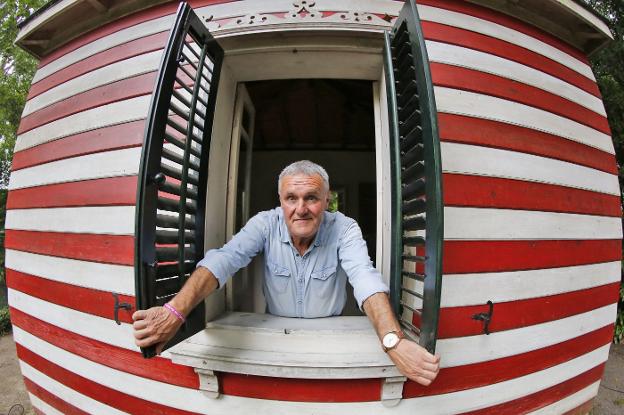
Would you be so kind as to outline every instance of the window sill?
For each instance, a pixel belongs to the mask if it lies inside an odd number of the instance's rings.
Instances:
[[[381,348],[380,343],[368,319],[362,316],[346,316],[312,319],[287,318],[264,314],[229,312],[207,324],[207,328],[170,349],[173,362],[200,370],[215,371],[275,377],[319,379],[391,378],[402,376]]]

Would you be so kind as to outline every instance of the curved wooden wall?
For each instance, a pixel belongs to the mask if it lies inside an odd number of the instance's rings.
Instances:
[[[132,342],[130,313],[121,311],[121,327],[113,323],[113,292],[123,301],[134,303],[133,242],[136,181],[144,123],[156,69],[177,4],[164,5],[124,18],[78,39],[43,60],[32,85],[20,127],[10,184],[6,238],[9,299],[20,366],[34,406],[41,413],[147,414],[158,413],[395,413],[543,413],[587,412],[597,391],[612,332],[620,276],[621,228],[617,173],[603,104],[585,57],[557,40],[509,17],[461,1],[421,0],[419,6],[432,67],[441,131],[444,175],[446,240],[439,350],[444,369],[429,389],[407,382],[402,403],[393,409],[380,405],[380,379],[318,381],[220,374],[223,397],[214,401],[199,392],[198,378],[190,368],[172,364],[166,355],[146,362]],[[470,317],[485,310],[488,299],[495,303],[491,335],[482,335],[482,324]],[[192,3],[195,8],[216,2],[205,0]]]

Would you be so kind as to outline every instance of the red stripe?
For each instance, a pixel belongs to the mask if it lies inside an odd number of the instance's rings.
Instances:
[[[46,390],[29,379],[25,377],[23,377],[24,383],[28,391],[59,411],[66,415],[87,415],[89,414],[72,405]]]
[[[589,311],[618,302],[620,282],[592,288],[538,298],[494,303],[493,314],[489,327],[490,332],[495,332],[514,329],[557,320]],[[438,333],[438,338],[450,338],[477,335],[483,334],[483,322],[472,319],[474,315],[488,312],[488,305],[477,305],[475,306],[449,307],[440,309]],[[588,279],[594,277],[588,274]]]
[[[446,173],[443,176],[444,206],[455,206],[514,209],[585,214],[617,217],[621,216],[620,198],[618,196],[554,185],[509,179]]]
[[[134,236],[122,235],[110,235],[52,232],[27,231],[19,230],[6,230],[5,248],[40,254],[89,261],[122,265],[134,265]]]
[[[481,145],[489,147],[518,151],[565,161],[597,169],[617,175],[617,167],[614,155],[587,145],[536,130],[500,122],[465,116],[442,113],[438,113],[438,119],[440,131],[440,137],[442,141]]]
[[[494,272],[550,268],[616,261],[621,260],[621,240],[503,240],[499,241],[444,241],[443,274]]]
[[[418,5],[427,5],[454,11],[493,22],[533,37],[558,49],[574,57],[584,63],[589,64],[587,59],[583,52],[551,35],[518,19],[490,9],[461,1],[453,0],[419,0]]]
[[[80,393],[107,405],[129,413],[152,415],[173,414],[188,415],[194,413],[163,405],[135,397],[104,386],[74,373],[41,357],[18,343],[16,346],[17,354],[19,358],[41,372],[70,388]],[[118,386],[122,388],[123,384]]]
[[[142,377],[179,386],[195,389],[199,389],[199,380],[198,376],[191,367],[174,364],[168,359],[160,357],[154,357],[148,361],[144,359],[140,353],[114,346],[68,331],[35,318],[16,309],[11,308],[11,317],[13,324],[43,340],[67,351],[97,363]]]
[[[162,32],[136,39],[103,51],[82,60],[66,67],[54,73],[32,85],[28,95],[28,100],[48,90],[69,80],[84,74],[119,61],[127,59],[157,50],[163,48],[168,37],[168,31]]]
[[[551,387],[521,398],[483,409],[462,413],[465,415],[506,414],[504,413],[522,414],[530,412],[557,402],[601,379],[605,364],[603,363],[585,372],[566,381]]]
[[[7,201],[7,209],[43,208],[60,207],[95,206],[119,206],[134,205],[136,200],[137,176],[124,176],[108,178],[47,185],[14,190],[10,190]]]
[[[593,398],[588,401],[582,404],[571,410],[564,413],[563,415],[582,415],[589,414],[592,409],[594,405],[594,400]]]
[[[12,171],[32,166],[63,159],[101,152],[141,146],[143,142],[145,120],[139,120],[131,122],[100,128],[80,133],[35,146],[15,153],[12,163]]]
[[[53,121],[84,111],[105,105],[124,100],[152,93],[156,77],[156,72],[149,73],[140,75],[124,79],[92,89],[77,94],[36,111],[22,118],[17,134],[22,134],[30,130],[41,126]]]
[[[54,304],[86,313],[109,319],[114,321],[114,298],[111,292],[81,287],[76,285],[68,284],[47,279],[9,269],[7,269],[7,286],[18,291]],[[120,309],[118,315],[121,322],[133,324],[132,316],[133,310],[126,310]],[[131,304],[134,308],[135,298],[127,295],[118,295],[119,301]]]
[[[355,402],[380,401],[381,385],[380,379],[306,379],[278,378],[227,373],[221,373],[220,380],[222,387],[223,394],[243,397],[284,401],[329,402]]]
[[[440,63],[430,63],[433,83],[438,86],[466,90],[524,104],[550,112],[588,126],[606,134],[611,135],[607,118],[579,104],[555,94],[527,84],[496,75],[490,74],[476,70]]]
[[[588,78],[554,60],[522,47],[496,38],[467,30],[434,22],[423,21],[422,25],[425,39],[442,42],[477,50],[517,62],[551,75],[575,86],[599,98],[600,92],[596,83]]]
[[[132,27],[144,22],[175,13],[178,6],[176,2],[152,7],[146,10],[140,10],[128,16],[120,18],[111,22],[88,33],[82,35],[55,50],[40,60],[39,68],[40,68],[68,53],[94,41],[101,38],[126,28]],[[211,4],[217,4],[226,3],[232,0],[193,0],[188,2],[194,8],[202,7]]]
[[[561,364],[610,343],[613,335],[613,324],[604,327],[569,340],[543,348],[520,354],[488,361],[453,367],[442,368],[434,382],[430,386],[426,387],[408,380],[404,386],[403,397],[408,398],[423,396],[435,395],[485,386],[520,377]]]

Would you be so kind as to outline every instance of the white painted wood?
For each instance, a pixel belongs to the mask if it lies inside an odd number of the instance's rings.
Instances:
[[[10,249],[6,249],[6,268],[55,281],[87,288],[134,296],[135,289],[134,282],[134,267],[78,260],[37,254]]]
[[[418,9],[421,20],[436,22],[464,29],[509,42],[516,45],[520,46],[542,55],[559,63],[575,71],[595,82],[595,78],[590,67],[572,56],[548,44],[530,36],[515,30],[493,22],[461,13],[425,5],[419,5]]]
[[[138,174],[141,152],[141,147],[125,149],[91,154],[42,164],[12,172],[9,185],[9,190],[18,189],[51,184],[103,178],[134,175]]]
[[[148,108],[151,96],[146,95],[140,97],[134,98],[105,105],[77,113],[46,124],[28,131],[18,136],[15,148],[16,152],[63,137],[78,133],[112,125],[143,119],[147,116]]]
[[[606,112],[601,99],[563,80],[520,63],[491,54],[460,46],[433,41],[426,41],[427,51],[430,61],[458,66],[496,75],[536,87],[569,100],[606,117]]]
[[[610,136],[599,131],[553,113],[522,104],[482,94],[443,87],[434,87],[437,108],[439,112],[470,116],[498,121],[521,126],[556,135],[599,149],[608,153],[615,154]]]
[[[232,413],[248,413],[248,411],[234,412],[236,408],[235,403],[252,402],[257,400],[246,398],[234,398],[214,400],[202,395],[199,391],[150,380],[126,373],[92,362],[45,342],[18,328],[14,334],[16,342],[51,361],[79,375],[110,388],[141,398],[173,407],[201,413],[220,413],[227,408]],[[479,388],[403,401],[412,403],[425,413],[452,413],[483,408],[531,394],[562,382],[588,370],[605,361],[608,356],[609,344],[564,363],[544,370],[514,379]],[[265,405],[260,406],[253,413],[264,413],[257,410],[273,413],[278,405],[285,410],[292,410],[291,402],[265,401]],[[344,413],[345,407],[336,404],[326,406],[333,413]],[[316,403],[299,403],[304,409],[314,413],[314,409],[319,409]],[[361,406],[362,411],[374,407],[372,403],[357,403],[348,409],[355,409]],[[401,405],[393,408],[401,413],[410,407],[413,412],[414,405]],[[382,408],[378,401],[375,406]],[[289,413],[301,413],[299,410]]]
[[[621,218],[587,215],[506,209],[496,209],[452,207],[444,207],[444,236],[446,240],[515,240],[536,239],[540,240],[549,239],[620,239],[622,235]]]
[[[620,281],[621,263],[617,261],[604,263],[565,267],[507,272],[458,274],[444,274],[443,279],[441,301],[441,307],[453,307],[483,304],[490,300],[496,303],[554,295],[591,288]]]
[[[56,59],[39,69],[36,73],[33,79],[33,84],[50,75],[68,66],[85,59],[100,52],[128,42],[133,40],[164,31],[169,31],[173,25],[174,19],[174,14],[150,20],[118,31],[82,46]]]
[[[613,39],[613,36],[607,24],[594,14],[582,6],[574,0],[551,0],[571,10],[574,14],[578,16],[597,29],[609,38]]]
[[[487,361],[528,352],[539,349],[577,337],[605,326],[613,324],[617,307],[616,303],[590,311],[550,322],[514,329],[491,333],[490,335],[479,335],[447,339],[439,339],[436,348],[436,353],[442,356],[441,363],[442,367],[449,367],[460,366],[481,361]]]
[[[403,376],[399,376],[397,377],[387,378],[382,381],[382,385],[381,398],[383,405],[387,407],[394,407],[399,404],[402,398],[402,393],[404,384],[407,378]]]
[[[600,381],[597,381],[582,389],[556,402],[529,413],[529,415],[543,415],[564,414],[576,408],[593,398],[598,394]]]
[[[28,392],[30,402],[34,408],[40,411],[44,414],[49,415],[63,415],[63,413],[59,411],[42,400],[32,393]]]
[[[6,229],[78,233],[87,233],[117,235],[134,235],[134,224],[135,206],[113,206],[109,207],[89,207],[67,208],[25,209],[13,209],[7,211],[6,220]]]
[[[93,415],[124,415],[125,413],[82,394],[81,394],[37,370],[25,362],[19,361],[20,369],[23,376],[71,405]]]
[[[491,177],[505,178],[557,185],[587,190],[614,195],[619,195],[619,183],[616,175],[573,163],[521,152],[474,145],[448,142],[441,142],[443,172]]]
[[[158,50],[113,63],[64,82],[46,91],[27,101],[22,114],[22,118],[54,103],[94,88],[134,76],[155,71],[158,67],[162,54],[162,50]]]
[[[219,382],[217,377],[214,371],[210,370],[196,369],[195,370],[199,377],[199,388],[203,393],[207,397],[215,399],[220,396],[219,389]]]
[[[104,343],[138,352],[141,350],[134,344],[132,325],[124,322],[118,326],[113,320],[85,313],[37,298],[13,289],[8,288],[8,302],[12,307],[43,321],[69,331]],[[111,317],[114,310],[111,309]]]

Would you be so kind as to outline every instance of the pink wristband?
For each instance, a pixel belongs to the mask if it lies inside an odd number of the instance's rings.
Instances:
[[[180,320],[184,323],[185,321],[185,317],[179,312],[170,304],[169,303],[165,303],[163,307],[167,309],[168,310]]]

